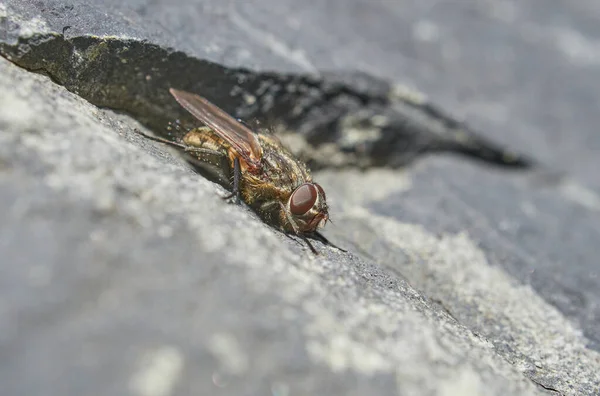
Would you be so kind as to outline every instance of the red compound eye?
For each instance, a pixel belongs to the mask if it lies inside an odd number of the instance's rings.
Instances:
[[[322,196],[325,201],[326,199],[326,195],[324,191],[320,185],[315,183],[315,185],[319,192]]]
[[[313,184],[306,183],[302,185],[295,190],[292,194],[290,202],[290,209],[293,215],[302,215],[308,212],[314,205],[317,199],[318,195],[317,190]]]

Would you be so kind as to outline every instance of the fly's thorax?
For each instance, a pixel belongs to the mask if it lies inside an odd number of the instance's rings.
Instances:
[[[329,217],[325,192],[318,183],[308,182],[300,185],[293,191],[288,200],[287,205],[287,209],[291,215],[299,232],[313,232],[324,226]]]
[[[263,156],[261,160],[262,168],[262,177],[266,180],[270,181],[283,191],[290,195],[299,185],[306,183],[311,182],[311,176],[305,164],[293,156],[291,152],[281,145],[279,141],[272,136],[260,134],[259,140],[263,149]]]

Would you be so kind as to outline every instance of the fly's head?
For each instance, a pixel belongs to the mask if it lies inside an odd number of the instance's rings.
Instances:
[[[314,232],[319,228],[323,227],[329,218],[328,209],[325,192],[319,184],[310,182],[301,185],[295,189],[288,200],[287,207],[292,216],[295,221],[299,231],[305,233]]]

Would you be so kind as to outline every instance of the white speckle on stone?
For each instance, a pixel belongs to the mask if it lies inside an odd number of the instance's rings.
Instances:
[[[222,370],[233,375],[240,375],[247,371],[248,367],[248,356],[246,355],[237,339],[233,335],[226,333],[217,333],[210,337],[207,347],[219,362]]]
[[[585,187],[580,184],[573,181],[569,181],[562,183],[560,188],[562,192],[563,196],[572,201],[591,210],[600,211],[600,196],[595,192]]]
[[[290,48],[288,44],[269,31],[254,25],[248,20],[231,8],[228,14],[230,21],[243,31],[250,37],[269,48],[273,53],[309,72],[318,73],[317,69],[308,58],[304,50],[298,49]]]
[[[555,44],[570,60],[581,65],[588,66],[600,64],[600,43],[591,40],[575,30],[569,29],[559,29],[558,31],[554,30],[554,36],[556,37]]]
[[[485,394],[485,390],[484,385],[481,381],[480,377],[473,371],[469,369],[464,369],[451,378],[447,378],[441,383],[438,395],[443,396],[477,396]]]
[[[503,219],[498,222],[498,226],[499,230],[506,231],[517,228],[516,227],[516,225],[512,220],[508,219]]]
[[[181,376],[184,366],[184,358],[181,352],[176,348],[172,346],[163,346],[146,353],[141,360],[139,367],[130,380],[130,387],[131,391],[140,396],[166,396],[171,395]]]
[[[381,128],[385,127],[389,125],[389,118],[385,116],[381,115],[374,115],[371,119],[371,123],[375,126]]]
[[[223,376],[221,373],[214,371],[211,377],[214,385],[219,388],[223,388],[227,386],[228,382],[224,375]]]
[[[0,120],[7,125],[11,125],[12,128],[26,128],[31,126],[31,120],[36,118],[35,109],[24,100],[3,100],[0,109]]]
[[[290,387],[288,384],[281,382],[276,382],[271,385],[271,390],[272,396],[289,396],[290,394]]]
[[[420,20],[413,25],[413,36],[416,40],[424,42],[429,42],[438,41],[440,33],[437,25],[430,21],[426,20]]]
[[[518,15],[519,11],[516,4],[511,2],[490,2],[491,10],[491,16],[506,23],[510,23],[514,22]]]
[[[158,234],[161,238],[166,238],[164,239],[170,238],[173,234],[173,228],[170,226],[163,224],[159,226],[157,230]]]
[[[338,142],[341,146],[350,147],[354,147],[363,143],[363,142],[376,141],[380,139],[382,133],[380,128],[371,126],[349,126],[343,128],[343,133]]]
[[[20,34],[19,32],[20,37],[30,37],[34,35],[38,35],[43,33],[47,33],[51,31],[50,27],[48,26],[46,21],[40,18],[36,17],[29,20],[25,20],[21,22],[20,27]]]
[[[320,361],[325,363],[335,372],[345,372],[350,370],[359,372],[363,374],[372,375],[379,372],[385,372],[391,370],[391,361],[387,358],[379,350],[371,350],[369,347],[341,332],[337,333],[333,332],[330,336],[320,340],[316,337],[310,340],[307,344],[307,351],[315,361]]]
[[[340,193],[328,194],[328,203],[335,209],[332,213],[340,212],[338,205],[342,205],[345,207],[363,204],[372,201],[377,201],[385,198],[393,194],[398,194],[410,190],[412,186],[412,182],[408,173],[397,169],[388,169],[382,168],[380,169],[363,171],[355,169],[348,169],[332,171],[320,171],[315,174],[315,178],[326,191],[335,191]],[[360,186],[356,183],[348,183],[348,180],[353,180],[360,181]],[[363,189],[363,185],[372,185],[374,188]],[[339,177],[341,173],[344,177]]]
[[[10,20],[17,25],[19,30],[18,35],[20,37],[30,37],[36,34],[40,34],[52,32],[46,21],[36,16],[32,18],[28,19],[23,19],[19,13],[11,12],[5,4],[0,3],[0,18],[8,18],[10,12]]]
[[[39,287],[47,285],[51,282],[53,273],[52,274],[52,270],[47,263],[43,263],[36,265],[29,268],[28,276],[30,285],[35,287]]]
[[[536,217],[538,215],[538,211],[535,205],[529,201],[525,201],[520,204],[520,207],[523,213],[529,217],[532,218]]]
[[[96,229],[92,231],[91,231],[89,235],[90,240],[96,243],[99,243],[104,241],[107,240],[107,233],[102,229]]]
[[[245,93],[243,97],[246,104],[248,105],[252,105],[257,102],[255,101],[257,100],[255,95],[250,95],[252,94]]]
[[[417,105],[425,103],[427,100],[427,96],[423,93],[411,87],[401,84],[395,83],[391,88],[389,96],[393,99],[398,99],[406,101]]]

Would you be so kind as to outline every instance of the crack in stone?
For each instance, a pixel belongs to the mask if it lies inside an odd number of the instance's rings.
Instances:
[[[170,86],[200,93],[238,118],[263,120],[279,135],[294,134],[301,143],[289,147],[314,169],[349,167],[367,168],[376,167],[402,167],[427,153],[445,151],[458,153],[493,164],[519,169],[527,168],[534,164],[529,158],[502,148],[473,132],[464,124],[455,120],[424,99],[422,95],[363,73],[324,73],[320,75],[280,74],[228,68],[144,41],[114,37],[80,36],[65,38],[64,34],[53,32],[18,38],[16,43],[0,42],[0,54],[23,68],[46,74],[56,82],[96,105],[128,113],[159,135],[174,139],[181,136],[165,128],[172,120],[179,119],[184,128],[198,125],[196,121],[184,112],[167,93]]]

